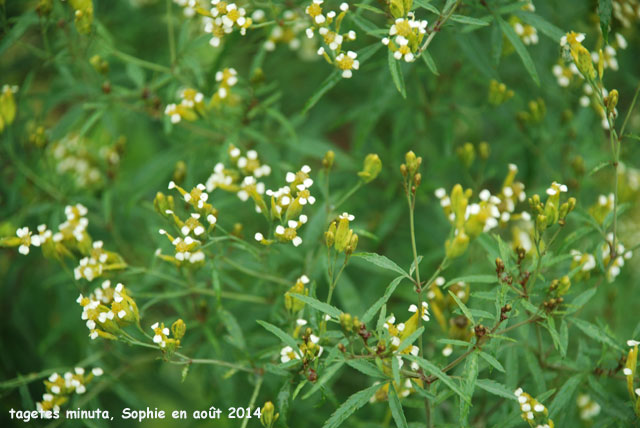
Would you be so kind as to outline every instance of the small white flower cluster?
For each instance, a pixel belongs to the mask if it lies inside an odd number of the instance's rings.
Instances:
[[[296,232],[301,226],[307,222],[307,215],[301,214],[298,220],[289,220],[286,227],[282,225],[278,225],[275,230],[275,236],[279,239],[285,241],[290,240],[295,247],[299,246],[302,242],[302,238],[298,236]],[[255,236],[256,241],[261,242],[265,239],[259,231]],[[296,235],[291,239],[287,239],[292,235]]]
[[[601,253],[604,266],[610,265],[607,272],[607,280],[612,283],[620,273],[625,261],[631,259],[632,255],[632,251],[627,251],[622,243],[618,241],[616,244],[615,252],[616,258],[611,262],[611,245],[608,243],[613,242],[614,237],[612,233],[607,234],[607,242],[603,243],[601,247]]]
[[[340,33],[340,26],[349,9],[349,5],[345,2],[341,3],[340,8],[340,14],[334,11],[330,11],[325,14],[321,6],[325,0],[314,0],[305,10],[306,14],[312,19],[312,26],[306,29],[306,35],[310,40],[314,37],[316,31],[322,38],[325,45],[330,49],[328,53],[323,46],[317,50],[318,55],[323,56],[328,63],[333,64],[341,71],[343,78],[351,78],[353,74],[353,70],[358,70],[360,65],[357,59],[357,53],[353,51],[342,51],[342,42],[355,40],[357,36],[355,31],[351,30],[343,34]],[[332,30],[331,25],[335,24]]]
[[[323,352],[323,346],[318,345],[320,338],[314,334],[310,333],[304,337],[304,343],[298,348],[294,349],[290,346],[286,346],[280,350],[280,359],[281,363],[287,363],[291,361],[300,360],[311,361],[321,356]],[[305,320],[297,320],[300,321],[304,321],[303,325],[307,324]],[[305,331],[310,332],[310,328]]]
[[[581,265],[581,272],[586,273],[591,271],[596,268],[596,261],[595,257],[591,254],[587,253],[583,253],[576,249],[572,249],[570,253],[573,261],[572,266],[572,270]]]
[[[613,15],[623,26],[628,28],[633,26],[634,22],[640,19],[640,2],[637,0],[614,0],[612,3],[612,11]]]
[[[202,114],[204,110],[204,95],[195,89],[191,88],[187,88],[179,91],[177,96],[182,99],[179,104],[168,104],[165,109],[164,113],[168,116],[173,124],[179,123],[183,119],[190,121],[196,120],[198,113]]]
[[[150,327],[154,331],[153,342],[158,345],[162,348],[165,348],[167,343],[166,340],[170,334],[170,330],[162,324],[162,326],[157,322]]]
[[[237,71],[233,68],[224,68],[223,70],[216,72],[215,78],[219,85],[216,93],[214,97],[220,100],[228,99],[227,98],[231,91],[231,88],[238,83]]]
[[[280,352],[280,359],[282,363],[286,363],[292,360],[299,360],[301,359],[301,355],[299,350],[293,350],[292,346],[287,346],[283,348],[282,348]]]
[[[120,256],[115,253],[107,251],[103,249],[103,241],[94,241],[89,255],[80,259],[79,264],[74,270],[74,276],[77,281],[83,278],[89,281],[101,276],[103,272],[112,269],[116,269],[123,266],[123,262]]]
[[[465,222],[478,222],[482,227],[482,231],[486,232],[498,226],[501,215],[497,205],[502,201],[496,196],[491,194],[489,190],[484,189],[479,193],[480,203],[467,204],[464,219]],[[444,188],[438,188],[434,193],[436,197],[440,200],[440,204],[451,223],[456,223],[456,214],[451,208],[451,199]]]
[[[204,31],[212,35],[209,44],[214,47],[220,46],[222,38],[227,34],[232,33],[235,29],[239,30],[241,35],[245,35],[247,29],[251,26],[252,22],[251,18],[246,17],[246,9],[239,7],[234,3],[229,3],[219,0],[211,0],[212,7],[208,15],[203,18],[204,24]]]
[[[511,24],[516,34],[518,35],[525,45],[534,45],[538,43],[539,39],[536,28],[530,25],[524,23],[517,17],[513,16],[510,21]],[[529,2],[520,9],[530,12],[535,12],[535,7],[532,2]]]
[[[66,372],[62,375],[55,373],[51,374],[44,382],[47,392],[43,394],[42,401],[36,403],[36,411],[47,411],[60,412],[60,406],[68,400],[68,396],[74,393],[80,395],[86,393],[86,385],[95,377],[103,376],[103,370],[98,367],[93,368],[90,373],[86,373],[84,368],[80,367],[76,367],[73,372]]]
[[[115,334],[123,327],[137,321],[139,316],[137,306],[122,283],[118,283],[115,288],[111,288],[111,282],[107,280],[102,283],[100,287],[95,289],[93,293],[88,296],[83,296],[81,293],[75,301],[83,307],[81,319],[85,321],[87,327],[90,331],[90,338],[94,340],[99,337],[110,339],[116,339]]]
[[[173,0],[173,2],[183,8],[183,12],[185,17],[190,18],[196,15],[196,8],[198,7],[198,3],[197,0]]]
[[[429,306],[427,302],[423,301],[422,303],[422,307],[420,313],[420,317],[421,317],[423,321],[428,322],[430,318],[429,315],[429,311],[428,313]],[[411,304],[408,309],[408,311],[412,313],[416,313],[418,312],[418,308],[416,304]]]
[[[56,172],[61,175],[68,174],[73,180],[76,186],[80,188],[95,188],[105,183],[106,179],[105,164],[114,166],[118,164],[120,160],[120,156],[114,144],[110,145],[103,145],[96,147],[97,143],[93,140],[88,139],[75,134],[69,134],[51,144],[47,151],[55,164]]]
[[[39,235],[33,235],[29,228],[25,226],[16,230],[16,236],[19,238],[20,242],[18,249],[18,253],[25,255],[29,254],[31,245],[38,247],[41,245],[41,239]],[[46,227],[45,225],[40,225]],[[38,227],[40,230],[40,226]]]
[[[579,409],[580,418],[585,421],[589,421],[595,417],[600,413],[601,409],[600,405],[595,401],[587,394],[580,394],[577,398],[577,405]]]
[[[298,50],[302,44],[299,35],[306,29],[306,25],[299,15],[297,11],[291,10],[284,10],[282,16],[272,28],[264,44],[265,51],[275,51],[277,44],[286,44],[292,50]],[[256,10],[252,15],[253,20],[257,22],[264,19],[264,12],[261,10]]]
[[[159,229],[159,233],[166,236],[174,247],[175,253],[173,257],[161,254],[159,248],[156,252],[156,256],[180,266],[188,262],[192,265],[200,265],[205,259],[205,254],[200,249],[201,242],[189,236],[181,237],[173,237],[163,229]]]
[[[413,12],[409,12],[406,17],[397,18],[389,30],[389,36],[382,39],[382,43],[387,46],[393,53],[394,59],[399,60],[403,59],[406,62],[412,62],[415,60],[417,51],[420,49],[420,44],[427,31],[428,20],[416,20]]]
[[[532,426],[539,428],[550,428],[554,423],[548,418],[548,411],[544,405],[540,403],[528,394],[523,392],[522,388],[518,388],[514,393],[517,398],[522,413],[521,417]]]

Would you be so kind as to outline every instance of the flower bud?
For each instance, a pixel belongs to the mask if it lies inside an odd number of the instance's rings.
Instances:
[[[480,157],[482,160],[486,160],[489,158],[490,154],[490,145],[486,142],[480,142],[478,146],[478,153]]]
[[[184,337],[186,330],[186,325],[182,319],[178,319],[172,324],[171,329],[173,335],[176,340],[180,340]]]
[[[459,257],[464,254],[468,246],[469,242],[469,237],[465,234],[464,230],[458,230],[456,235],[453,240],[447,240],[445,243],[445,254],[448,259],[453,259]]]
[[[273,403],[269,401],[267,401],[261,410],[260,423],[266,428],[272,428],[275,423],[279,417],[279,413],[275,413],[275,409]]]
[[[342,216],[339,220],[335,236],[335,248],[338,252],[342,252],[347,246],[351,242],[352,231],[349,227],[349,220],[347,216]]]
[[[614,112],[618,102],[619,94],[617,90],[613,89],[606,98],[605,102],[607,109],[610,113]]]
[[[416,157],[415,153],[412,151],[410,151],[406,153],[405,158],[405,162],[407,170],[407,171],[411,177],[412,176],[416,173],[418,168],[419,168],[422,161],[422,157]]]
[[[349,256],[356,250],[358,242],[358,235],[354,233],[351,236],[349,243],[345,249],[345,253],[348,257]]]
[[[475,159],[475,149],[472,143],[467,142],[462,146],[457,148],[456,151],[458,157],[461,163],[468,169],[473,163]]]
[[[330,170],[334,164],[335,154],[332,150],[328,150],[330,151],[327,151],[324,157],[322,162],[325,169]]]
[[[377,154],[370,154],[365,157],[364,163],[363,170],[358,173],[358,175],[364,183],[368,183],[374,180],[379,174],[381,170],[382,166],[381,160]]]
[[[182,184],[185,178],[186,174],[187,167],[185,162],[181,160],[179,160],[176,164],[174,169],[173,176],[173,181],[177,184]]]
[[[160,215],[164,216],[168,215],[167,211],[174,211],[174,203],[173,196],[165,196],[165,194],[161,192],[157,192],[156,196],[153,203],[155,209]]]
[[[333,221],[326,232],[325,233],[325,245],[329,248],[330,248],[334,245],[335,241],[336,227],[336,223],[337,222]]]

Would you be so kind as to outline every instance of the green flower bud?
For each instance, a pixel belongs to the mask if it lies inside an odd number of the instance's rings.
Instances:
[[[336,227],[336,223],[335,221],[330,224],[330,225],[328,229],[325,233],[325,245],[329,248],[330,248],[334,245],[335,241]]]
[[[459,230],[457,234],[453,240],[447,240],[445,243],[445,254],[448,259],[453,259],[459,257],[464,254],[468,247],[469,241],[469,237],[465,234],[464,230]]]
[[[358,173],[358,176],[362,179],[364,183],[368,183],[374,180],[379,174],[381,170],[382,166],[381,160],[377,154],[370,154],[365,157],[363,170]]]
[[[349,243],[345,249],[345,253],[348,257],[349,256],[356,250],[358,242],[358,235],[354,233],[351,236]]]
[[[171,329],[173,335],[175,339],[180,340],[184,337],[186,330],[186,325],[182,319],[178,319],[172,324]]]
[[[158,192],[155,197],[153,202],[154,208],[157,212],[163,216],[168,216],[167,211],[174,211],[174,200],[172,195],[166,196],[163,192]]]
[[[617,90],[613,89],[609,94],[605,100],[606,106],[608,111],[612,113],[614,112],[618,102],[619,94]]]
[[[323,167],[329,171],[332,167],[334,163],[335,158],[335,154],[332,150],[328,150],[330,151],[327,151],[323,159]]]
[[[461,163],[468,169],[473,163],[475,159],[475,149],[472,143],[467,142],[462,146],[457,148],[456,151],[458,157]]]
[[[269,401],[267,401],[261,410],[260,423],[266,428],[272,428],[275,423],[279,417],[279,413],[275,413],[275,409],[273,403]]]
[[[347,213],[343,213],[340,217],[338,221],[337,229],[335,235],[335,244],[334,244],[336,251],[340,252],[344,251],[346,247],[350,244],[353,232],[349,227],[351,219],[353,221],[353,216]]]
[[[422,157],[417,157],[413,151],[408,151],[405,156],[405,162],[407,171],[410,176],[414,176],[420,166],[422,161]]]
[[[482,160],[486,160],[489,158],[490,154],[490,145],[486,142],[480,142],[478,146],[478,153],[480,157]]]

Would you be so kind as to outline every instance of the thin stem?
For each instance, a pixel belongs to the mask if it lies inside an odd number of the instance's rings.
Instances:
[[[361,188],[363,184],[362,181],[360,181],[353,187],[337,202],[336,203],[333,207],[335,209],[342,205],[345,201]]]
[[[167,20],[168,33],[170,57],[170,63],[173,68],[176,60],[176,51],[174,33],[172,14],[172,0],[166,0],[167,8],[166,18]]]
[[[250,399],[249,403],[247,407],[251,409],[255,404],[260,390],[262,385],[263,379],[262,375],[258,379],[252,395]],[[244,418],[241,428],[246,428],[247,425],[250,418]]]
[[[436,22],[432,28],[431,32],[424,43],[418,51],[417,56],[418,56],[424,52],[430,44],[433,39],[437,33],[440,29],[446,22],[451,16],[461,2],[461,0],[458,0],[452,8],[448,11],[446,15],[440,17]]]

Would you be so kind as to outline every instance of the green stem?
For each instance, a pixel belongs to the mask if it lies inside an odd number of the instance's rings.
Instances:
[[[166,0],[167,8],[166,18],[167,20],[169,45],[170,57],[170,63],[172,67],[175,65],[176,57],[176,51],[174,33],[172,14],[172,0]]]
[[[349,190],[332,208],[336,209],[340,206],[350,197],[362,187],[363,183],[362,181],[359,181],[356,185]]]
[[[247,407],[251,410],[253,410],[251,408],[255,405],[258,395],[262,385],[263,380],[263,376],[259,376],[256,384],[254,390]],[[244,418],[241,428],[246,428],[247,424],[248,424],[249,418]]]

